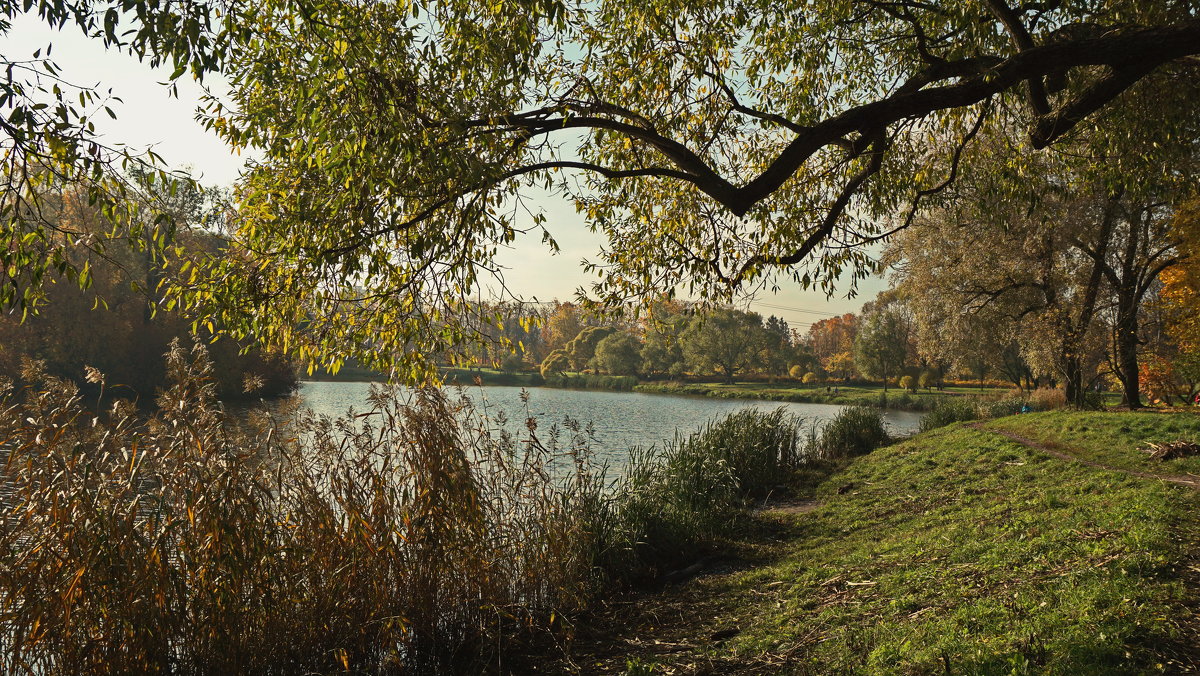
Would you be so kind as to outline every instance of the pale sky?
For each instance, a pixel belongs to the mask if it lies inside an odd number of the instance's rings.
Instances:
[[[172,98],[161,84],[169,75],[168,69],[153,70],[121,52],[105,51],[99,43],[87,39],[75,28],[54,32],[34,17],[18,16],[7,35],[0,36],[0,53],[13,60],[31,58],[34,51],[53,43],[52,57],[68,81],[85,87],[100,84],[123,102],[110,104],[118,116],[114,121],[102,115],[94,120],[108,143],[122,143],[136,149],[152,148],[172,167],[189,167],[206,185],[227,186],[236,181],[244,158],[234,155],[220,139],[206,131],[193,119],[202,89],[191,81],[179,80],[179,98]],[[550,255],[537,233],[518,239],[513,248],[500,254],[508,287],[518,295],[543,301],[573,299],[576,290],[594,280],[582,270],[582,259],[596,259],[603,238],[589,231],[572,204],[560,198],[547,197],[536,205],[545,212],[549,229],[562,249],[558,255]],[[858,297],[849,300],[839,296],[827,300],[821,291],[805,291],[788,281],[777,294],[760,293],[749,307],[765,316],[774,314],[787,320],[793,327],[803,331],[812,322],[830,315],[856,311],[886,285],[874,278],[860,283]],[[207,83],[218,93],[222,90],[219,77]]]

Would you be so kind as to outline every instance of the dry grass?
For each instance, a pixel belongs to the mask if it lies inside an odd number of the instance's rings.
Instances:
[[[1041,411],[1055,410],[1067,407],[1065,391],[1058,388],[1037,388],[1029,394],[1030,405],[1036,410]]]
[[[215,402],[209,362],[201,348],[188,352],[176,346],[167,357],[173,383],[152,418],[120,402],[100,413],[87,406],[74,386],[30,367],[22,378],[34,386],[25,392],[0,389],[0,673],[167,674],[462,673],[493,667],[516,645],[554,632],[558,619],[594,605],[606,583],[653,578],[688,558],[703,542],[733,529],[750,500],[770,494],[798,466],[824,455],[795,419],[779,413],[743,412],[659,449],[634,452],[630,472],[611,486],[591,466],[586,442],[578,429],[542,440],[532,417],[518,436],[500,431],[502,421],[486,419],[466,397],[439,390],[372,390],[371,411],[334,420],[301,412],[281,427],[269,419],[239,423]]]
[[[573,610],[592,594],[595,524],[604,519],[600,483],[584,459],[543,447],[532,429],[523,442],[489,433],[487,423],[441,391],[421,390],[405,405],[380,390],[373,414],[337,421],[303,416],[289,437],[264,426],[256,432],[231,425],[214,401],[204,354],[175,349],[168,359],[175,385],[161,396],[161,411],[149,421],[122,403],[99,415],[87,410],[73,386],[30,371],[27,379],[43,384],[19,401],[8,391],[0,417],[0,446],[5,452],[0,500],[0,671],[7,673],[377,673],[403,671],[434,673],[476,668],[495,651],[498,641],[549,623],[552,613]]]

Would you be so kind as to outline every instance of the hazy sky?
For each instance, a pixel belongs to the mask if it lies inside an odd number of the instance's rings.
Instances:
[[[102,115],[94,120],[109,143],[123,143],[137,149],[151,147],[173,167],[190,166],[205,184],[225,186],[235,182],[244,159],[231,153],[221,140],[203,130],[193,117],[202,89],[190,81],[179,81],[179,99],[172,98],[160,83],[170,75],[164,68],[156,71],[119,52],[105,51],[97,42],[89,41],[74,27],[57,33],[34,18],[18,17],[7,35],[0,37],[0,50],[9,59],[31,58],[34,50],[53,44],[52,57],[69,81],[81,86],[101,85],[123,101],[111,104],[118,117],[113,121]],[[500,255],[509,289],[524,297],[545,300],[573,298],[576,289],[593,281],[581,268],[580,260],[597,258],[602,238],[591,232],[569,202],[549,196],[538,205],[547,215],[548,226],[561,248],[561,254],[552,257],[536,234],[518,240],[512,249]],[[799,330],[821,317],[856,310],[884,286],[878,279],[860,283],[859,296],[849,300],[839,296],[828,299],[820,291],[802,291],[797,284],[787,283],[779,293],[761,293],[749,306],[764,315],[778,314]],[[220,93],[219,78],[207,83]]]

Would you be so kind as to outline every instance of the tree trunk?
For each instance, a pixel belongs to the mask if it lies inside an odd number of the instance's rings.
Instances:
[[[1078,408],[1085,407],[1085,387],[1083,381],[1083,361],[1081,357],[1087,333],[1095,313],[1099,293],[1105,273],[1107,249],[1112,232],[1118,204],[1116,196],[1108,200],[1100,229],[1097,233],[1097,245],[1092,251],[1092,267],[1084,291],[1076,317],[1071,320],[1062,342],[1062,354],[1066,393],[1068,404]]]
[[[1116,346],[1119,377],[1123,385],[1122,405],[1135,410],[1143,405],[1140,400],[1140,377],[1138,367],[1138,315],[1137,300],[1123,293],[1119,303],[1116,331]]]
[[[1083,372],[1081,360],[1074,354],[1068,354],[1063,356],[1064,386],[1067,403],[1076,407],[1083,407],[1085,403],[1085,389],[1083,381]]]

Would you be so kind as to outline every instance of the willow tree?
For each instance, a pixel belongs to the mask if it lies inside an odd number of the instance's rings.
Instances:
[[[154,255],[164,253],[178,224],[171,203],[178,189],[194,192],[195,184],[185,174],[169,170],[153,151],[134,149],[100,132],[96,122],[118,115],[113,109],[121,94],[109,83],[79,83],[57,66],[52,42],[30,54],[14,53],[9,45],[0,49],[0,166],[0,303],[0,309],[36,310],[51,276],[89,286],[91,259],[80,252],[97,254],[111,264],[129,245]],[[235,3],[224,0],[39,0],[0,0],[0,37],[13,30],[13,21],[35,19],[51,29],[79,31],[108,49],[122,51],[152,67],[166,67],[167,88],[186,75],[199,80],[220,69],[238,26]],[[66,191],[81,194],[103,219],[105,227],[82,230],[55,215],[54,196]],[[115,239],[120,242],[112,252],[106,245]]]
[[[270,0],[243,9],[226,63],[230,99],[209,102],[207,123],[236,147],[257,158],[239,186],[241,255],[215,263],[207,277],[177,287],[177,300],[211,313],[240,316],[244,332],[315,358],[337,348],[415,368],[419,358],[470,336],[454,319],[495,268],[495,252],[525,230],[542,230],[551,249],[555,243],[542,214],[518,218],[533,190],[570,199],[609,243],[591,265],[599,277],[591,295],[609,305],[670,290],[721,300],[783,276],[828,289],[845,269],[861,276],[872,264],[862,246],[885,234],[876,216],[907,208],[952,180],[959,155],[983,119],[1004,110],[1022,116],[1032,149],[1048,146],[1083,125],[1106,125],[1095,113],[1134,89],[1145,95],[1162,74],[1192,67],[1200,46],[1197,2],[1176,0],[909,2],[905,0],[735,1],[610,0],[571,3],[555,0],[413,2],[409,0]]]

